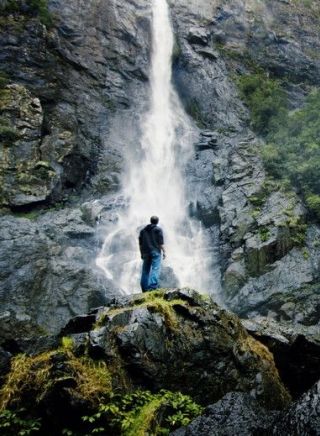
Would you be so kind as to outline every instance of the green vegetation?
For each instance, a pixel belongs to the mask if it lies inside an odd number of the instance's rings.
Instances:
[[[7,146],[11,146],[17,139],[19,135],[16,129],[10,124],[9,120],[2,116],[0,116],[0,142],[3,142]],[[6,73],[0,71],[0,108],[5,105],[10,95],[9,91],[5,88],[9,81],[8,77]]]
[[[0,142],[3,142],[5,146],[10,146],[17,140],[18,136],[16,129],[7,124],[4,120],[0,118]]]
[[[283,229],[282,234],[283,235],[282,239],[287,241],[290,245],[301,246],[305,244],[307,225],[301,222],[300,217],[291,216],[285,221],[278,226]]]
[[[43,24],[49,27],[52,25],[52,18],[49,12],[48,7],[47,0],[28,0],[28,4],[30,5],[31,11],[37,15],[42,23]]]
[[[195,98],[194,100],[189,101],[186,106],[186,111],[194,120],[198,126],[199,128],[203,128],[207,125],[206,124],[204,120],[198,103]]]
[[[25,218],[30,220],[33,221],[37,219],[41,213],[41,210],[37,209],[33,210],[27,211],[19,211],[11,212],[13,215],[19,218]]]
[[[100,361],[95,361],[86,356],[76,357],[73,352],[73,343],[68,339],[64,339],[61,348],[47,353],[43,353],[36,356],[28,356],[24,354],[20,354],[14,357],[11,362],[11,370],[5,382],[0,390],[0,411],[4,411],[8,407],[19,405],[22,399],[27,395],[32,392],[33,399],[36,403],[40,402],[47,392],[54,384],[57,380],[52,376],[53,360],[58,357],[64,363],[64,367],[69,376],[75,380],[75,387],[69,390],[74,396],[93,404],[97,404],[104,399],[106,394],[110,393],[112,389],[110,373],[105,363]]]
[[[255,220],[260,214],[262,209],[270,195],[274,192],[279,191],[283,192],[288,199],[293,195],[294,203],[292,204],[296,204],[295,194],[292,191],[291,185],[281,180],[275,180],[271,178],[266,178],[263,183],[260,190],[254,194],[249,197],[250,202],[254,207],[254,208],[251,214]],[[292,210],[286,214],[292,215]]]
[[[264,242],[268,241],[270,237],[270,230],[266,227],[260,227],[259,229],[259,233],[261,241]]]
[[[40,430],[41,424],[41,420],[38,418],[30,418],[26,413],[25,409],[22,408],[15,411],[5,410],[0,413],[0,434],[7,436],[26,436],[31,435],[36,433]]]
[[[45,353],[35,357],[30,357],[23,354],[18,355],[11,360],[11,370],[5,382],[0,391],[0,411],[5,410],[8,405],[12,405],[19,403],[25,390],[33,389],[39,392],[39,396],[36,396],[36,402],[41,398],[42,393],[46,391],[51,367],[50,356],[51,358],[52,353]]]
[[[3,13],[10,14],[14,13],[19,12],[19,11],[21,7],[21,3],[17,0],[6,0],[0,7],[0,11]]]
[[[251,113],[252,126],[255,131],[262,135],[268,135],[270,131],[274,131],[285,119],[287,115],[287,101],[285,92],[283,90],[279,81],[272,79],[262,72],[260,72],[255,74],[242,76],[239,78],[238,83],[240,90],[242,96],[249,108]]]
[[[252,126],[257,132],[265,137],[267,144],[262,150],[262,154],[265,166],[270,175],[276,180],[280,180],[284,184],[293,186],[302,196],[313,217],[320,219],[320,180],[319,176],[320,160],[320,90],[314,90],[307,98],[305,104],[301,109],[291,112],[287,108],[287,97],[279,81],[271,78],[261,72],[259,73],[241,77],[238,82],[241,94],[251,111]]]
[[[26,0],[26,7],[22,8],[22,2],[18,0],[6,0],[2,6],[0,6],[0,11],[1,15],[19,14],[30,17],[37,16],[41,22],[43,24],[49,28],[52,24],[52,18],[50,13],[48,9],[48,5],[47,0]]]
[[[119,364],[107,366],[104,361],[92,359],[86,355],[76,356],[73,340],[69,337],[64,337],[58,349],[35,356],[17,355],[12,360],[11,369],[0,391],[0,432],[2,428],[6,435],[17,435],[42,434],[44,420],[40,413],[42,401],[54,394],[59,399],[59,391],[63,398],[66,394],[71,396],[73,402],[80,404],[82,412],[86,408],[88,415],[81,417],[81,413],[73,424],[67,424],[70,428],[56,428],[57,434],[76,435],[101,434],[117,434],[127,436],[166,435],[177,428],[187,424],[202,412],[203,408],[197,404],[188,396],[163,390],[157,393],[141,390],[135,390],[120,382],[119,373],[121,369]]]
[[[284,124],[276,130],[269,133],[268,138],[268,143],[263,150],[263,157],[266,168],[273,177],[285,180],[288,179],[302,194],[306,204],[309,209],[316,218],[320,220],[320,180],[319,176],[320,160],[320,91],[318,90],[311,93],[308,97],[304,107],[288,115]]]
[[[110,434],[117,434],[125,436],[144,436],[149,434],[156,435],[167,435],[172,431],[182,426],[188,425],[193,419],[202,413],[203,408],[197,404],[188,396],[178,393],[163,390],[156,394],[146,391],[138,390],[130,394],[114,396],[109,403],[100,405],[98,412],[90,416],[84,416],[83,421],[90,424],[90,433],[105,434],[109,430]]]

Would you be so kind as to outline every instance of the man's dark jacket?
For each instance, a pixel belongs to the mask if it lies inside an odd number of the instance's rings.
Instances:
[[[163,233],[161,229],[155,224],[150,224],[140,231],[139,240],[140,251],[142,256],[147,255],[151,255],[152,251],[156,251],[161,252],[161,247],[164,243]]]

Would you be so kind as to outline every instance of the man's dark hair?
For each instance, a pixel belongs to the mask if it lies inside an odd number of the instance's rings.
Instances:
[[[150,219],[151,224],[153,224],[157,225],[159,222],[159,218],[156,216],[152,216]]]

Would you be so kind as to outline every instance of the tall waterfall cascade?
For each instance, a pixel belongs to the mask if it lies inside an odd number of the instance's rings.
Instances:
[[[152,55],[150,75],[150,99],[149,108],[142,118],[138,158],[128,164],[128,170],[124,176],[122,196],[127,200],[128,206],[119,212],[117,221],[106,228],[106,237],[102,248],[95,262],[104,272],[107,279],[114,282],[115,287],[125,294],[140,292],[139,287],[141,264],[138,242],[139,231],[148,223],[151,216],[156,214],[160,219],[159,226],[163,229],[167,254],[167,258],[163,263],[163,272],[176,276],[179,286],[191,287],[201,292],[214,293],[217,285],[212,268],[213,256],[212,242],[198,220],[190,218],[188,212],[191,199],[188,199],[184,182],[187,163],[194,157],[193,145],[197,140],[199,132],[184,111],[171,81],[172,71],[172,57],[174,38],[169,15],[169,10],[166,0],[153,0],[152,41]]]

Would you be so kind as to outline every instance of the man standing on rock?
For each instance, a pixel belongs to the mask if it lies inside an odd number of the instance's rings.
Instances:
[[[157,289],[159,286],[159,278],[161,267],[162,253],[164,259],[166,255],[165,253],[163,233],[162,230],[158,226],[159,218],[153,215],[150,220],[150,224],[145,227],[139,234],[139,244],[141,255],[143,262],[141,278],[141,288],[143,292]]]

